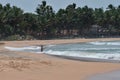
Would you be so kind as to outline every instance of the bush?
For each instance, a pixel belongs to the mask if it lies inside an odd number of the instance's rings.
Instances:
[[[18,40],[31,40],[36,39],[32,36],[28,35],[24,36],[23,34],[23,36],[17,35],[13,35],[6,37],[5,40],[11,40],[9,41]]]

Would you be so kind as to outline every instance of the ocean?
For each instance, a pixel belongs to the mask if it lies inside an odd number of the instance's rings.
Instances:
[[[48,45],[44,46],[44,52],[42,52],[43,53],[51,55],[67,56],[74,57],[92,58],[102,59],[113,60],[120,60],[120,41],[98,41],[94,42],[90,42],[82,43],[66,44],[52,45]],[[39,54],[42,53],[40,51],[41,47],[40,49],[40,46],[30,46],[18,48],[5,46],[7,47],[4,48],[14,51],[22,51],[26,52],[39,53]]]

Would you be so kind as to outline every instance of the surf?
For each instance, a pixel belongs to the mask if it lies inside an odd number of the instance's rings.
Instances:
[[[108,41],[110,42],[104,41],[99,42],[101,41],[97,42],[93,42],[83,43],[70,44],[66,44],[52,45],[48,45],[44,46],[44,50],[43,53],[50,55],[62,56],[75,57],[90,58],[104,59],[109,60],[120,60],[120,41],[110,41],[112,42]],[[21,51],[28,52],[37,53],[41,53],[40,51],[41,47],[39,46],[35,46],[19,47],[20,48],[6,46],[5,48],[10,50],[13,51]]]

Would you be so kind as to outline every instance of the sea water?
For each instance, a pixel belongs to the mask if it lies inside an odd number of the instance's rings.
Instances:
[[[42,52],[48,54],[52,55],[67,56],[76,57],[91,58],[105,59],[116,60],[120,60],[120,41],[98,41],[96,42],[91,42],[83,43],[67,44],[51,45],[44,46],[44,52]],[[21,51],[32,52],[37,53],[41,53],[40,51],[40,47],[38,46],[32,46],[28,47],[18,48],[8,47],[4,47],[10,50]]]

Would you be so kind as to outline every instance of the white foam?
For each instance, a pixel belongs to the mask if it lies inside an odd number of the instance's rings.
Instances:
[[[91,50],[115,50],[120,49],[120,48],[116,48],[112,47],[114,48],[82,48],[78,49],[83,51],[84,49],[84,51]]]
[[[110,54],[98,53],[93,53],[81,52],[77,51],[79,52],[73,51],[65,51],[59,52],[61,51],[54,51],[50,50],[46,52],[47,54],[56,55],[69,56],[79,57],[92,58],[106,59],[116,60],[120,60],[120,54],[118,53],[114,54]]]
[[[40,50],[41,48],[42,47],[36,46],[24,47],[20,47],[18,48],[14,47],[10,47],[6,46],[5,48],[12,51],[25,51],[32,50],[30,51]]]
[[[96,45],[120,45],[120,42],[89,42],[89,44]]]
[[[45,47],[52,47],[57,45],[48,45]]]
[[[57,46],[55,45],[49,45],[45,46],[46,48],[44,52],[45,53],[53,55],[57,55],[68,56],[81,57],[94,58],[105,59],[120,60],[120,49],[119,45],[120,46],[120,42],[91,42],[88,44],[92,44],[93,47],[86,46],[86,45],[85,43],[85,47],[82,45],[75,47],[69,47],[69,45],[67,49],[62,49],[62,51],[59,50],[59,46],[57,50]],[[21,47],[19,48],[6,46],[5,48],[12,51],[24,51],[37,53],[41,53],[40,51],[41,47],[37,46]],[[103,47],[105,45],[110,45],[112,46]],[[103,45],[103,46],[99,46],[99,47],[96,45]],[[92,51],[91,53],[88,51]],[[114,46],[118,45],[117,47]],[[103,50],[103,54],[102,52]],[[105,54],[104,52],[105,50]],[[84,47],[81,47],[82,46]],[[53,47],[55,48],[52,48]]]

